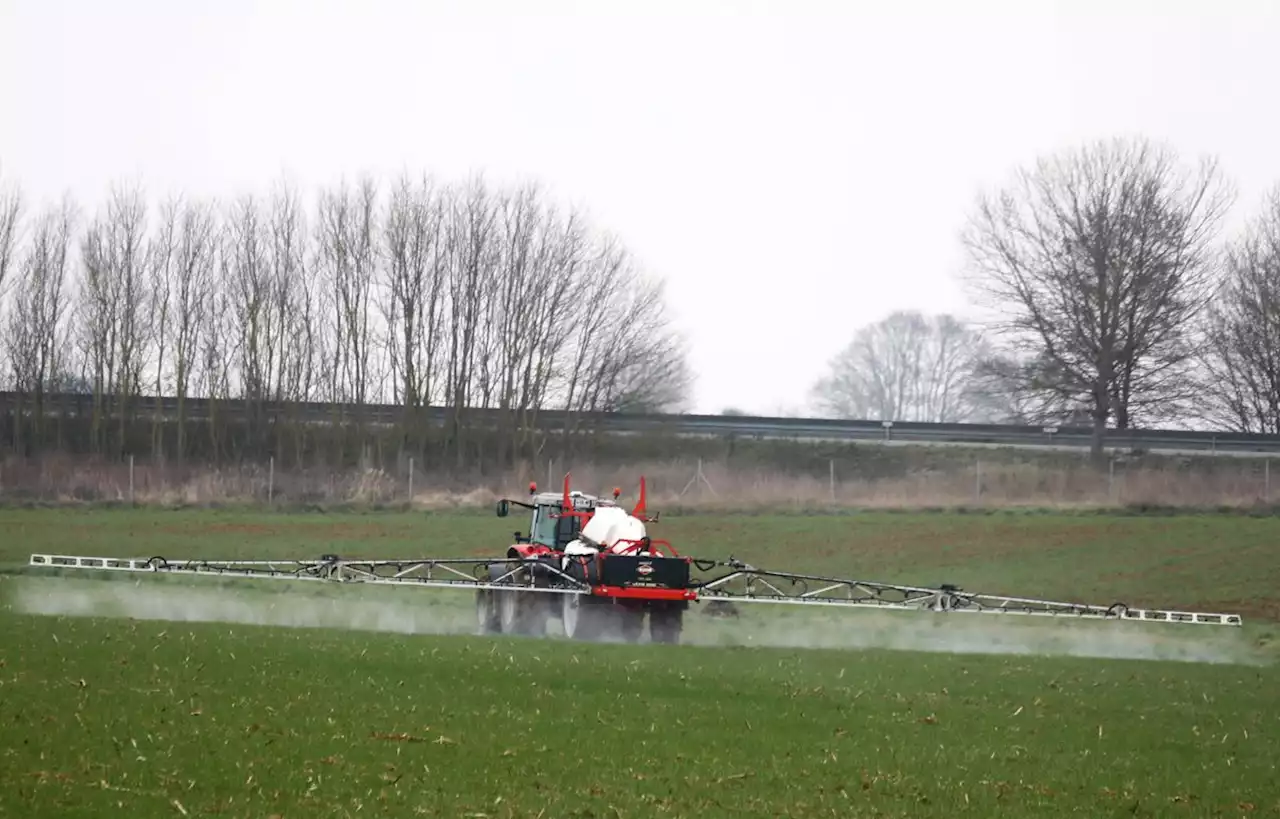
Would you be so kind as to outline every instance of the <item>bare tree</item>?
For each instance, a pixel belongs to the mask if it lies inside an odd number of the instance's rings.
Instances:
[[[204,449],[214,461],[233,454],[241,438],[221,408],[230,399],[248,403],[250,445],[284,445],[282,416],[261,414],[267,403],[316,399],[358,405],[390,396],[405,406],[404,429],[421,428],[414,446],[427,447],[421,406],[437,403],[449,406],[448,422],[439,434],[442,453],[464,467],[529,458],[542,446],[536,416],[544,407],[566,407],[582,418],[596,411],[660,411],[682,407],[692,380],[683,340],[670,326],[662,285],[645,277],[627,249],[614,237],[596,235],[578,210],[561,210],[539,186],[495,187],[478,178],[454,186],[404,175],[395,183],[385,204],[370,177],[324,189],[309,214],[291,185],[277,186],[268,199],[248,194],[224,209],[208,201],[178,196],[161,202],[150,230],[148,205],[140,190],[117,184],[81,235],[78,264],[63,263],[78,276],[74,299],[56,285],[50,254],[51,217],[45,217],[22,261],[22,294],[12,311],[0,307],[0,338],[21,362],[20,383],[30,383],[51,362],[45,383],[67,383],[57,345],[40,347],[49,314],[68,319],[52,325],[70,330],[69,349],[94,395],[93,448],[118,454],[146,440],[133,440],[134,399],[145,388],[177,398],[176,455],[189,458]],[[22,198],[6,193],[0,200],[0,233],[5,271],[12,276]],[[498,437],[476,433],[467,412],[478,407],[501,410]],[[194,395],[209,398],[209,415],[200,425],[208,440],[192,435],[189,405]],[[325,432],[298,424],[293,427],[299,461]],[[163,452],[168,431],[158,414],[151,427],[151,451]],[[358,427],[332,435],[343,458],[347,441],[371,442]],[[118,432],[103,423],[109,410],[119,415]]]
[[[147,357],[147,342],[150,331],[150,318],[147,308],[148,279],[146,233],[147,205],[140,189],[112,186],[104,212],[95,217],[82,239],[82,271],[77,308],[80,348],[85,357],[95,396],[93,431],[99,449],[107,446],[100,416],[107,396],[114,396],[119,421],[116,444],[116,455],[124,454],[126,428],[132,416],[130,398],[138,394]]]
[[[327,308],[331,315],[329,389],[334,400],[362,406],[369,400],[375,377],[373,366],[372,300],[378,259],[376,226],[377,190],[372,178],[362,177],[353,191],[345,182],[321,194],[317,220],[319,271],[325,284]],[[357,416],[357,432],[363,430],[363,420]],[[339,448],[338,457],[346,457],[345,449]]]
[[[982,336],[951,315],[927,316],[917,311],[899,311],[858,331],[850,342],[831,362],[828,374],[814,385],[813,397],[824,412],[838,417],[896,421],[965,422],[976,414],[975,396],[971,393],[972,379],[982,345]]]
[[[102,428],[106,397],[112,390],[115,382],[116,356],[116,317],[119,299],[110,277],[102,228],[96,223],[90,226],[83,237],[81,250],[82,262],[76,307],[77,346],[83,362],[82,367],[92,385],[93,403],[91,426],[92,447],[99,452],[105,447]]]
[[[206,294],[197,329],[200,389],[209,403],[207,427],[210,458],[216,462],[228,453],[228,442],[222,433],[220,405],[233,397],[234,362],[239,354],[238,346],[242,333],[235,319],[233,284],[227,280],[221,248],[213,251],[214,269],[219,274],[214,277]],[[223,238],[216,238],[215,249],[223,244]],[[230,228],[223,224],[221,232],[225,235]]]
[[[12,264],[13,257],[19,244],[19,229],[23,211],[23,195],[17,184],[8,182],[0,177],[0,300],[4,297],[6,279]]]
[[[386,347],[394,402],[403,405],[401,446],[420,451],[425,445],[428,428],[421,416],[421,408],[429,404],[434,390],[447,270],[444,243],[445,198],[435,181],[425,176],[415,184],[404,174],[392,187],[382,223],[381,246],[383,259],[379,305],[386,328]]]
[[[1242,237],[1228,248],[1224,284],[1206,315],[1206,347],[1202,362],[1204,369],[1202,409],[1210,421],[1239,431],[1280,434],[1280,185],[1267,195],[1262,213],[1248,225]]]
[[[602,241],[595,243],[579,268],[579,278],[576,289],[582,304],[588,306],[573,324],[571,339],[565,351],[566,360],[559,367],[563,374],[557,386],[563,408],[570,411],[591,411],[598,403],[598,393],[601,388],[596,375],[604,371],[609,351],[603,343],[612,317],[610,307],[617,303],[625,289],[625,275],[629,259],[624,247],[607,237]],[[566,437],[574,430],[568,424],[565,431]]]
[[[165,395],[165,370],[173,320],[172,312],[175,256],[181,201],[180,197],[172,197],[161,205],[156,233],[152,239],[148,251],[150,285],[151,343],[154,350],[154,393],[157,397]],[[153,416],[151,447],[153,455],[162,455],[164,448],[162,407],[156,406]]]
[[[1008,316],[994,325],[1012,351],[1042,362],[1031,371],[1041,380],[1024,388],[1067,402],[1087,402],[1093,418],[1095,458],[1101,454],[1109,421],[1124,429],[1138,420],[1170,417],[1195,396],[1191,375],[1194,356],[1192,321],[1211,295],[1215,232],[1233,197],[1213,160],[1203,160],[1195,171],[1183,171],[1171,153],[1145,142],[1114,141],[1039,161],[1032,170],[1020,170],[1011,189],[981,200],[963,238],[973,265],[973,288]]]
[[[498,213],[492,193],[482,178],[475,178],[453,198],[449,221],[449,237],[451,273],[448,284],[448,344],[445,400],[451,411],[449,436],[455,451],[456,464],[460,467],[465,463],[469,438],[465,434],[466,409],[476,404],[477,371],[480,364],[479,346],[496,266],[494,237]]]
[[[401,177],[391,191],[382,230],[384,295],[380,307],[387,326],[389,363],[396,382],[394,400],[409,408],[421,406],[430,400],[434,333],[438,329],[445,271],[441,253],[443,206],[434,181],[425,177],[415,187],[407,177]]]
[[[628,250],[614,237],[604,235],[598,243],[598,251],[582,269],[582,277],[577,287],[588,309],[575,319],[568,360],[564,366],[568,377],[563,386],[565,408],[575,412],[659,412],[676,410],[686,403],[692,380],[682,336],[672,328],[665,307],[663,284],[642,274]]]
[[[131,413],[129,399],[141,394],[142,376],[147,365],[148,353],[147,344],[151,334],[151,316],[147,308],[150,302],[146,236],[147,232],[147,202],[141,189],[118,190],[109,208],[110,254],[119,296],[119,332],[117,338],[119,357],[120,445],[125,446],[125,428]]]
[[[1091,424],[1091,417],[1088,407],[1060,394],[1051,388],[1062,380],[1061,372],[1044,356],[1027,357],[991,349],[985,342],[968,378],[965,392],[973,410],[969,422],[1028,425]]]
[[[177,406],[176,449],[179,459],[187,456],[187,402],[201,367],[202,332],[207,326],[207,316],[214,288],[213,273],[217,257],[218,225],[212,204],[200,201],[184,202],[175,216],[178,225],[174,228],[167,286],[170,295],[168,314],[173,357],[171,379]]]
[[[267,216],[258,197],[245,194],[235,202],[227,215],[222,253],[223,278],[236,334],[235,348],[240,390],[246,412],[248,443],[258,453],[266,447],[266,422],[263,404],[272,396],[276,371],[274,359],[281,329],[276,322],[277,314],[272,308],[274,292],[272,268],[270,264]]]
[[[688,347],[684,336],[673,327],[666,310],[664,283],[646,276],[637,275],[628,281],[631,289],[613,307],[615,319],[609,328],[596,377],[592,407],[595,411],[629,413],[675,413],[687,409],[694,378],[688,358]]]
[[[66,284],[70,248],[77,212],[74,204],[68,195],[57,205],[48,207],[37,219],[17,272],[17,285],[5,329],[5,342],[13,370],[15,390],[31,395],[34,440],[30,444],[37,447],[43,443],[46,394],[63,373],[66,342],[65,320],[68,307]]]
[[[306,215],[297,188],[286,180],[280,180],[273,188],[269,202],[269,212],[265,232],[267,275],[266,322],[272,329],[267,358],[272,367],[269,396],[274,401],[303,401],[312,399],[316,380],[316,362],[325,356],[319,341],[323,334],[317,326],[316,291],[320,286],[315,282],[307,257],[309,247]],[[277,414],[270,417],[275,445],[282,446],[283,424],[288,420],[297,463],[302,460],[305,446],[305,428],[297,417],[289,418]]]
[[[587,241],[583,220],[572,210],[562,215],[557,208],[548,206],[543,209],[538,235],[528,250],[530,256],[521,319],[526,334],[519,345],[520,354],[508,367],[514,396],[511,402],[515,409],[513,451],[520,457],[532,457],[537,436],[535,427],[539,409],[548,403],[558,367],[581,313],[575,308],[580,302],[576,291],[586,282],[580,281]]]
[[[344,180],[333,189],[322,191],[319,199],[316,228],[318,273],[323,278],[325,304],[331,318],[325,329],[329,336],[328,391],[332,400],[362,405],[369,399],[375,376],[373,365],[372,299],[378,258],[376,229],[377,189],[371,178],[363,177],[353,191]],[[340,450],[337,456],[344,457],[346,451]]]
[[[527,408],[525,401],[530,397],[523,388],[522,376],[537,353],[540,303],[555,287],[555,282],[548,280],[549,267],[547,232],[553,228],[554,213],[535,184],[504,194],[499,201],[498,264],[485,324],[489,330],[481,347],[481,359],[492,364],[483,370],[484,401],[502,410],[503,433],[501,458],[512,460],[518,457],[523,437],[519,426]]]
[[[335,341],[334,375],[338,378],[337,391],[341,398],[364,404],[370,384],[371,335],[370,330],[370,304],[376,256],[375,240],[376,188],[370,178],[362,178],[353,192],[344,182],[336,189],[324,192],[320,199],[320,255],[333,301]]]

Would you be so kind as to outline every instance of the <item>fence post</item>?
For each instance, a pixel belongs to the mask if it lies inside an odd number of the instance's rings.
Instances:
[[[268,501],[269,505],[273,503],[274,464],[274,456],[271,456],[269,462],[268,496]]]
[[[129,460],[129,499],[132,504],[135,500],[135,484],[134,461],[134,455],[130,453]]]
[[[1115,457],[1113,453],[1109,459],[1108,497],[1111,503],[1115,503]]]

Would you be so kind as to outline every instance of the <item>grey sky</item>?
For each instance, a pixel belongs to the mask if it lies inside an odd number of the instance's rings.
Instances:
[[[481,169],[494,179],[538,178],[625,239],[652,271],[666,278],[675,315],[690,337],[698,380],[696,412],[732,406],[763,413],[806,409],[808,389],[856,328],[899,308],[967,312],[954,276],[963,260],[956,235],[980,186],[1001,183],[1015,165],[1086,139],[1139,133],[1168,141],[1186,157],[1215,152],[1240,189],[1237,218],[1251,214],[1264,190],[1280,181],[1280,118],[1271,99],[1280,68],[1280,1],[1070,1],[861,3],[600,0],[596,2],[316,2],[125,0],[0,0],[0,171],[42,199],[69,189],[90,208],[116,177],[141,180],[155,197],[179,189],[224,196],[247,187],[263,189],[283,172],[304,186],[366,171],[391,174],[403,168],[457,177]]]

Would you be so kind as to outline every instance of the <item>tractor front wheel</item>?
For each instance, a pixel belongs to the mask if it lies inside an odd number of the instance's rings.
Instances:
[[[531,636],[542,636],[545,632],[547,615],[545,595],[534,591],[494,591],[498,599],[497,605],[502,633],[510,635]]]
[[[477,624],[480,635],[490,635],[500,633],[502,629],[500,614],[493,598],[493,594],[490,590],[482,589],[477,592],[476,599]]]
[[[518,592],[510,591],[496,591],[497,607],[500,615],[501,631],[505,634],[513,634],[517,633],[520,625],[521,603]]]

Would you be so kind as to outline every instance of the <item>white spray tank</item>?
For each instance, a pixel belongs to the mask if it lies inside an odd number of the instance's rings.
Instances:
[[[593,553],[599,550],[618,553],[634,547],[634,543],[628,541],[639,541],[646,537],[647,532],[644,522],[619,507],[597,507],[591,518],[582,529],[577,540],[582,542],[582,548],[589,548],[590,552],[578,551],[575,546],[575,553]]]
[[[637,542],[647,537],[646,524],[637,516],[645,507],[645,483],[642,477],[639,503],[630,515],[624,509],[614,506],[601,506],[596,508],[591,518],[583,527],[578,537],[568,544],[564,550],[565,556],[594,554],[600,551],[619,553],[635,548]],[[651,554],[646,549],[635,552],[646,557]]]

